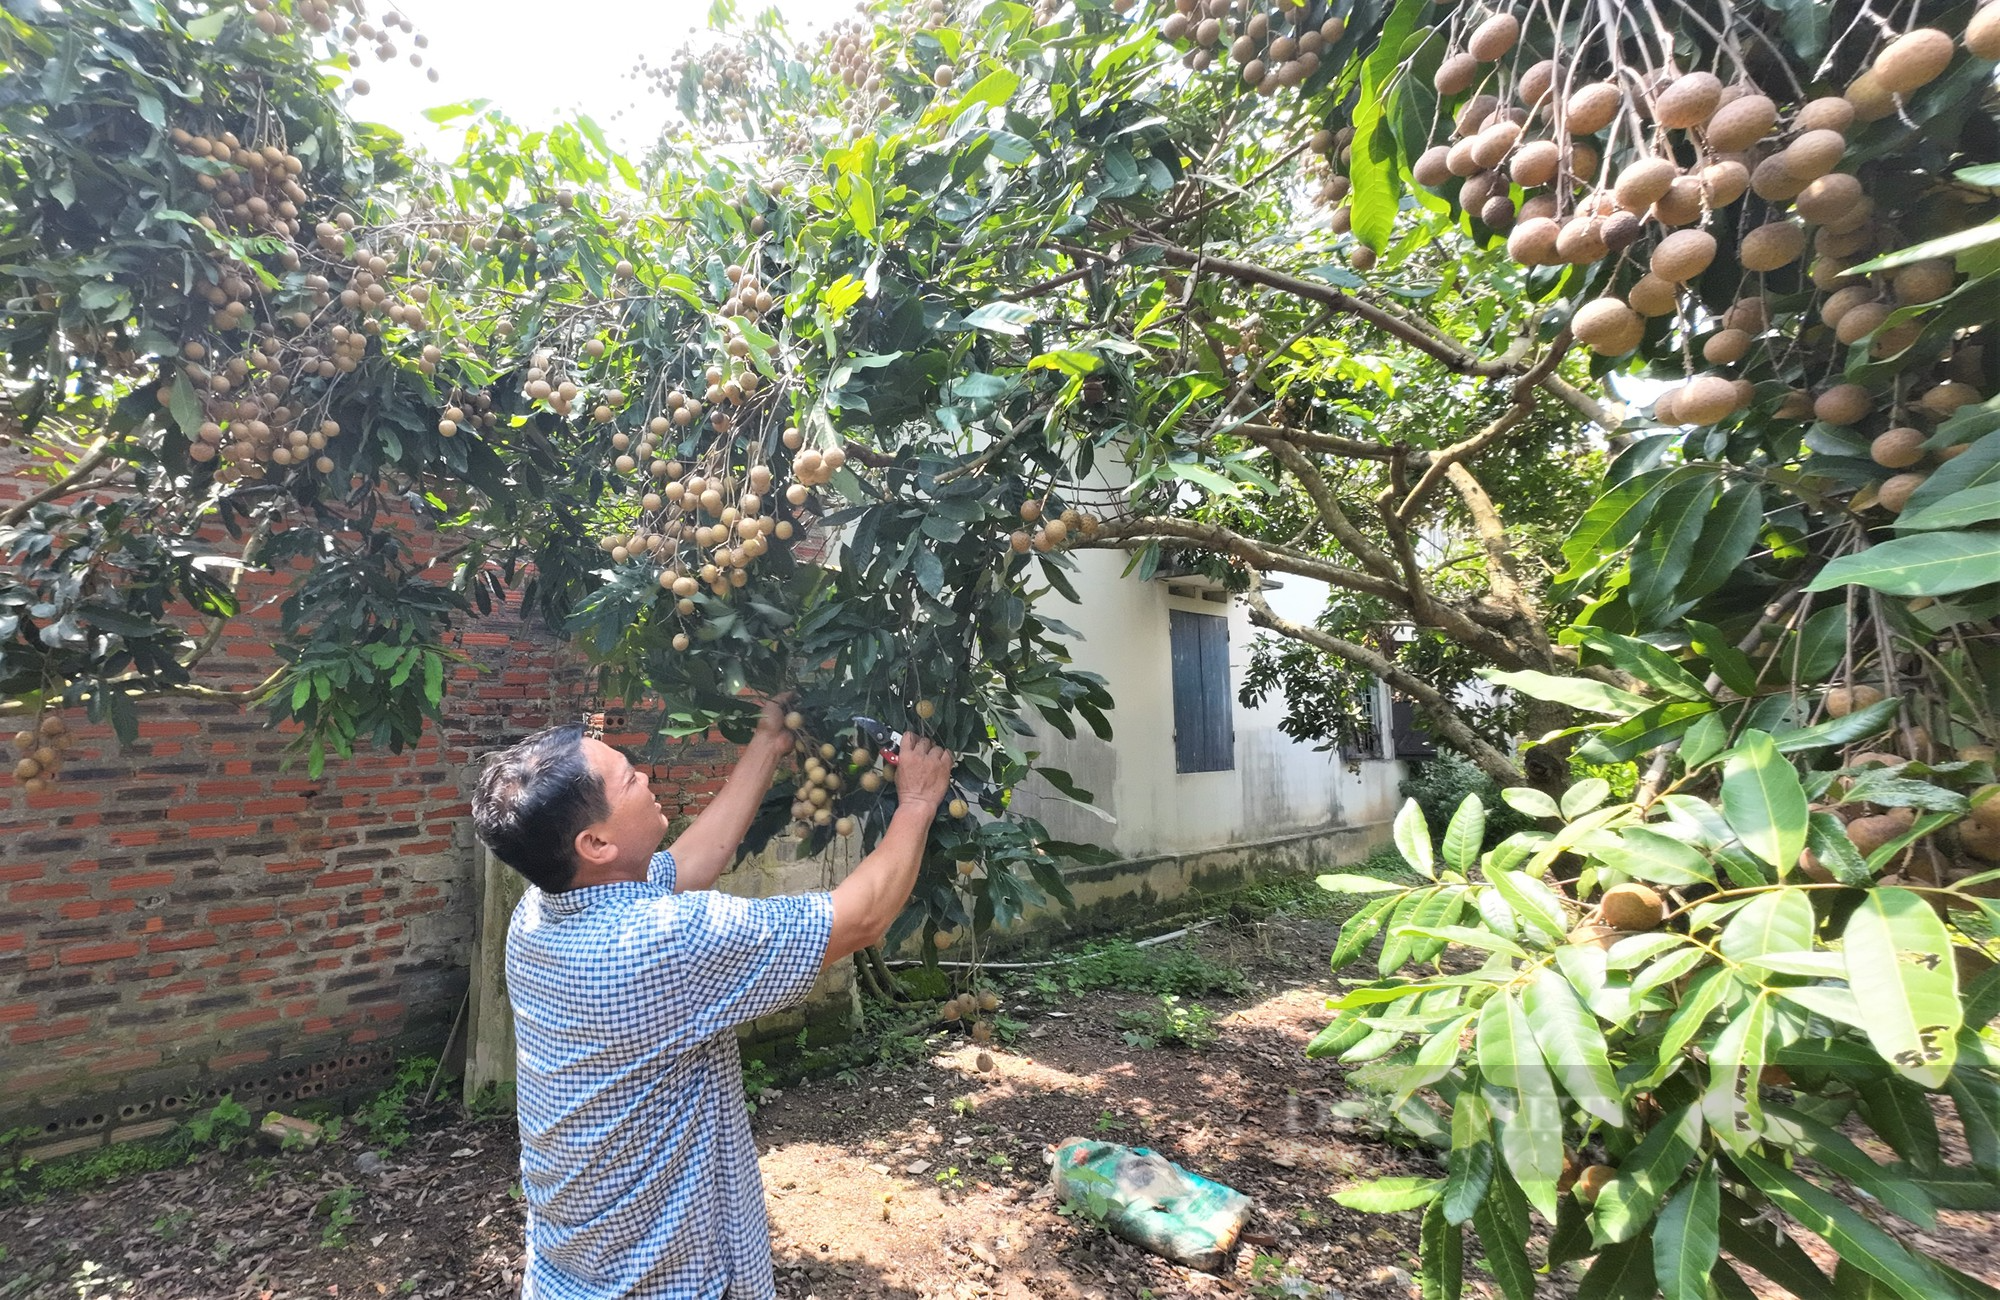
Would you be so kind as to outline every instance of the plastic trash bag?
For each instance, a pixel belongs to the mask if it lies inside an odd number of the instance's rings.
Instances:
[[[1114,1235],[1159,1255],[1194,1268],[1213,1271],[1226,1267],[1253,1205],[1243,1193],[1184,1169],[1149,1149],[1074,1137],[1057,1148],[1051,1174],[1057,1198],[1102,1221]]]

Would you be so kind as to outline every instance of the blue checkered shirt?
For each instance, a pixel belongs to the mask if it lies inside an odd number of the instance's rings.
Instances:
[[[524,1300],[605,1300],[608,1296],[685,1300],[772,1300],[775,1288],[762,1183],[744,1098],[735,1026],[803,1001],[821,970],[834,916],[830,892],[750,899],[713,891],[674,892],[675,862],[664,852],[652,858],[648,881],[604,884],[549,895],[530,887],[512,916],[506,946],[506,977],[518,1039],[517,1098],[528,1225]]]

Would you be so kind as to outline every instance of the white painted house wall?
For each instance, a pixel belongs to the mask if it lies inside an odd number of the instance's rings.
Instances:
[[[1080,721],[1078,739],[1068,740],[1043,723],[1037,727],[1043,762],[1068,771],[1115,824],[1073,804],[1036,779],[1015,796],[1017,809],[1044,822],[1053,836],[1101,845],[1127,858],[1194,852],[1316,830],[1388,821],[1394,816],[1402,764],[1379,758],[1360,761],[1291,740],[1277,729],[1284,705],[1275,698],[1252,710],[1234,701],[1248,668],[1255,631],[1241,602],[1203,599],[1200,580],[1144,580],[1120,576],[1127,559],[1122,553],[1079,551],[1075,579],[1080,605],[1048,597],[1046,610],[1081,634],[1071,648],[1075,665],[1104,676],[1114,699],[1112,742],[1098,741]],[[1230,700],[1235,724],[1234,770],[1182,773],[1176,770],[1169,612],[1172,608],[1228,617]],[[1309,624],[1324,604],[1324,586],[1289,577],[1267,596],[1277,612]]]

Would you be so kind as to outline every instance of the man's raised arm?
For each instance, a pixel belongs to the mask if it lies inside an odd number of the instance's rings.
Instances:
[[[932,742],[907,733],[902,737],[896,783],[898,806],[880,843],[832,892],[834,917],[824,963],[825,967],[881,940],[911,895],[921,862],[931,822],[949,784],[952,762],[950,753]]]
[[[736,854],[769,788],[778,765],[790,749],[794,740],[784,724],[785,710],[781,701],[767,701],[755,733],[723,788],[670,847],[676,866],[675,893],[709,889]]]

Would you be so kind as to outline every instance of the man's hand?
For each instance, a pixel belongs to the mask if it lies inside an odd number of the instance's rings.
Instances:
[[[752,738],[752,744],[760,744],[782,752],[789,749],[792,743],[791,733],[785,721],[790,705],[795,697],[792,693],[764,700],[759,720]]]
[[[943,801],[949,785],[953,761],[951,753],[929,740],[918,736],[913,732],[906,732],[901,739],[896,781],[900,804],[925,803],[932,811]]]

